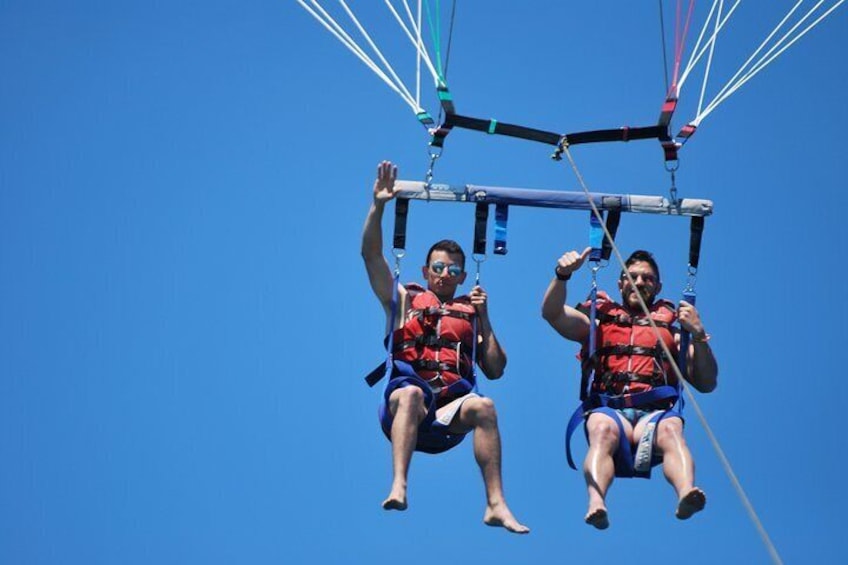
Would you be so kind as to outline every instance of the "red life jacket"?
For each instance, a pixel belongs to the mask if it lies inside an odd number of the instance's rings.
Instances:
[[[665,384],[676,386],[676,378],[651,326],[643,312],[634,313],[610,299],[606,293],[598,291],[597,308],[596,351],[590,359],[587,339],[580,354],[584,371],[594,369],[592,392],[616,395],[644,392]],[[657,326],[662,340],[675,357],[677,352],[672,325],[677,320],[677,314],[673,303],[658,298],[649,308],[651,318]],[[589,306],[589,302],[582,304],[580,309],[588,313]]]
[[[461,296],[442,303],[434,293],[414,283],[405,285],[411,301],[404,325],[395,331],[393,353],[395,359],[409,363],[440,397],[444,400],[448,393],[447,387],[465,378],[473,386],[472,353],[474,334],[472,322],[475,310],[468,296]]]

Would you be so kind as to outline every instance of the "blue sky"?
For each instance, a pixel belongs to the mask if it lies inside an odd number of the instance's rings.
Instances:
[[[586,498],[581,476],[566,467],[562,435],[577,394],[576,348],[555,335],[539,316],[540,301],[559,253],[586,245],[586,215],[579,212],[513,208],[508,256],[490,256],[481,268],[494,327],[510,358],[504,379],[480,384],[500,410],[506,494],[514,513],[534,531],[522,538],[481,525],[485,497],[469,441],[442,457],[416,456],[411,467],[409,512],[385,513],[379,506],[390,483],[390,447],[376,424],[378,395],[360,380],[381,358],[382,311],[369,289],[359,254],[359,238],[377,161],[394,159],[405,179],[424,179],[428,136],[405,105],[294,3],[279,0],[180,2],[6,0],[0,3],[0,530],[0,562],[12,564],[98,563],[351,563],[390,559],[412,564],[447,558],[496,564],[591,560],[601,563],[645,562],[661,553],[696,563],[769,563],[767,551],[693,412],[688,412],[687,435],[709,506],[687,523],[673,519],[674,495],[658,471],[652,481],[616,481],[609,495],[611,529],[600,533],[582,524]],[[718,390],[697,400],[784,562],[846,562],[839,511],[848,504],[837,460],[845,418],[824,397],[840,393],[845,306],[842,259],[846,238],[838,217],[846,205],[843,136],[848,120],[845,103],[848,20],[843,7],[709,116],[683,151],[676,184],[682,196],[713,199],[716,213],[708,219],[697,286],[699,306],[721,367]],[[664,92],[656,3],[494,2],[459,5],[448,76],[459,112],[560,132],[647,124],[656,119]],[[455,130],[436,168],[436,182],[580,190],[568,166],[549,160],[549,146]],[[667,195],[669,183],[656,142],[574,147],[573,154],[590,190]],[[623,251],[650,248],[660,260],[667,295],[675,299],[685,283],[688,223],[678,217],[625,215],[617,239]],[[470,247],[474,209],[466,204],[412,203],[403,278],[416,281],[425,250],[436,238],[451,237]],[[743,5],[714,62],[714,76],[729,76],[791,2]],[[571,282],[571,301],[588,292],[589,275],[582,271]],[[601,273],[601,285],[612,287],[617,268]]]

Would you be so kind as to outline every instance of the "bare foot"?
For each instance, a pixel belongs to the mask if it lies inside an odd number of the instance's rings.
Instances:
[[[675,514],[677,518],[683,520],[687,519],[704,508],[706,503],[706,497],[704,492],[700,489],[694,486],[687,494],[680,499]]]
[[[596,508],[596,509],[588,513],[584,519],[586,523],[595,527],[596,529],[603,530],[609,528],[609,522],[607,510],[604,508]]]
[[[407,509],[408,505],[407,506],[406,493],[403,491],[397,491],[393,489],[388,498],[383,501],[382,506],[383,510],[394,510],[403,511]]]
[[[517,521],[505,504],[498,504],[500,505],[488,506],[484,516],[484,524],[495,527],[502,527],[513,533],[526,534],[531,530]]]

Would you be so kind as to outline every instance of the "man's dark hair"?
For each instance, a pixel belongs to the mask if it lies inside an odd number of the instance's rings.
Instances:
[[[429,265],[431,256],[434,251],[443,251],[449,254],[455,254],[461,256],[461,265],[464,270],[465,264],[465,254],[461,246],[455,240],[444,239],[433,244],[429,250],[426,257],[426,265]]]
[[[625,262],[625,268],[626,268],[637,262],[648,262],[656,274],[658,283],[661,280],[659,266],[651,253],[645,250],[635,250],[628,258]],[[620,278],[626,278],[623,270]]]

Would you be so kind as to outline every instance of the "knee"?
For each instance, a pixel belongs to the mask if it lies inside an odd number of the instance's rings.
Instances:
[[[674,445],[685,445],[685,441],[683,437],[683,429],[680,420],[675,418],[661,421],[657,428],[656,437],[656,442],[659,447],[664,450]]]
[[[465,401],[465,406],[468,413],[476,423],[497,423],[497,414],[493,400],[484,396],[479,398],[473,398]]]
[[[393,411],[404,410],[409,410],[420,409],[426,412],[424,392],[418,386],[405,386],[392,392],[389,399],[389,403]]]
[[[611,418],[592,415],[587,424],[588,437],[591,444],[608,445],[616,445],[619,440],[619,431],[618,426]]]

